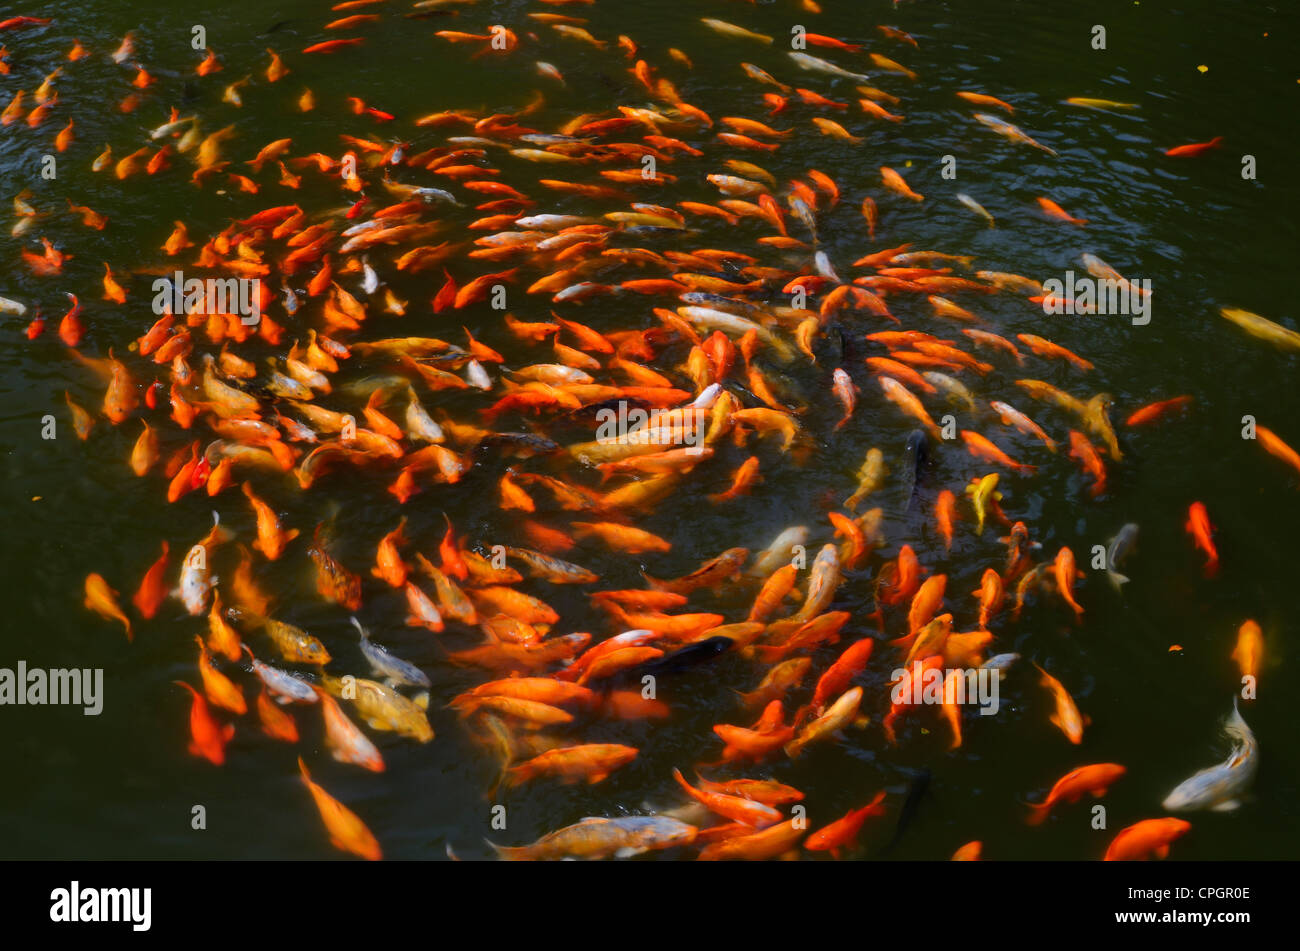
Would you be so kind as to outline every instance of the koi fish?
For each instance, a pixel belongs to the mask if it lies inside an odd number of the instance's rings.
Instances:
[[[230,724],[220,725],[214,718],[204,697],[188,683],[178,680],[173,682],[187,689],[192,695],[190,718],[191,740],[188,749],[191,754],[206,759],[214,765],[223,765],[225,761],[225,747],[234,735],[234,726]]]
[[[1041,683],[1052,693],[1055,703],[1055,710],[1048,720],[1058,727],[1071,743],[1081,744],[1084,727],[1088,721],[1079,711],[1072,697],[1057,679],[1035,664],[1041,676]]]
[[[833,857],[838,859],[843,851],[853,847],[862,827],[868,818],[882,816],[886,811],[882,804],[886,794],[882,791],[877,794],[871,802],[857,809],[851,810],[844,816],[809,836],[803,843],[805,849],[813,851],[830,851]]]
[[[129,618],[125,615],[117,601],[117,592],[112,589],[101,575],[92,572],[86,577],[84,606],[108,620],[115,620],[122,623],[129,641],[133,639],[133,632]]]
[[[624,816],[612,818],[590,818],[551,833],[531,845],[519,847],[504,847],[488,842],[501,860],[510,861],[556,860],[566,858],[598,859],[608,857],[627,858],[650,851],[658,851],[690,845],[696,839],[697,827],[666,816]]]
[[[1042,803],[1030,806],[1031,811],[1025,820],[1031,825],[1040,825],[1046,820],[1053,807],[1059,803],[1075,803],[1087,793],[1098,799],[1104,795],[1114,783],[1124,776],[1127,771],[1125,767],[1114,763],[1101,763],[1082,766],[1068,772],[1055,783]]]
[[[1103,861],[1122,861],[1143,860],[1152,856],[1162,859],[1168,856],[1170,844],[1191,830],[1191,825],[1187,821],[1175,818],[1159,818],[1142,820],[1120,831],[1108,846]]]
[[[1241,716],[1234,695],[1234,709],[1225,722],[1223,732],[1234,744],[1227,758],[1222,763],[1202,770],[1178,785],[1162,802],[1162,808],[1172,812],[1183,812],[1207,809],[1220,812],[1235,810],[1241,805],[1241,798],[1253,781],[1258,769],[1258,747],[1252,731]]]
[[[303,759],[299,756],[298,763],[302,780],[309,790],[327,830],[331,844],[341,850],[371,861],[379,861],[382,857],[381,847],[369,829],[359,817],[312,780]]]
[[[1206,142],[1181,145],[1165,150],[1164,154],[1168,157],[1196,157],[1219,147],[1223,140],[1223,136],[1218,136]]]
[[[1219,564],[1219,555],[1212,537],[1214,530],[1203,502],[1195,501],[1189,508],[1185,529],[1192,537],[1195,547],[1205,553],[1207,559],[1204,568],[1205,577],[1213,577],[1217,572]]]

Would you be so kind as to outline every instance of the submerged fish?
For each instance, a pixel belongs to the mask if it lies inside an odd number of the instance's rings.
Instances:
[[[81,44],[48,45],[59,24],[24,16],[0,21],[32,84],[5,94],[3,126],[36,130],[54,112],[53,150],[70,155],[92,125],[110,142],[83,161],[129,186],[132,231],[104,243],[108,216],[32,187],[12,196],[15,276],[0,303],[44,372],[67,371],[41,436],[76,435],[61,451],[84,469],[120,449],[131,498],[150,492],[166,510],[149,545],[89,552],[78,600],[146,645],[185,644],[206,620],[190,714],[190,751],[218,766],[251,750],[231,745],[229,715],[245,715],[244,684],[256,688],[260,731],[277,742],[300,742],[289,704],[318,704],[326,747],[336,759],[374,772],[479,751],[487,766],[447,772],[496,799],[526,782],[679,782],[691,812],[583,820],[521,847],[492,846],[503,859],[618,858],[666,848],[705,860],[790,858],[846,850],[884,801],[873,789],[794,788],[807,760],[875,754],[838,738],[884,708],[883,735],[913,771],[886,853],[898,844],[932,782],[923,762],[961,744],[962,709],[949,697],[904,736],[882,672],[899,659],[956,686],[964,669],[1015,677],[1026,635],[1069,616],[1077,635],[1033,642],[1084,684],[1084,617],[1074,553],[1096,549],[1090,512],[1135,485],[1182,396],[1131,412],[1122,451],[1102,383],[1110,367],[1074,352],[1095,333],[1080,324],[1030,326],[1063,299],[1015,263],[1012,227],[1034,246],[1097,226],[1005,175],[1021,211],[993,213],[965,191],[952,196],[980,219],[952,248],[921,245],[936,180],[905,132],[954,106],[1009,142],[1057,153],[1002,117],[1031,107],[1034,89],[946,90],[860,42],[795,26],[790,39],[691,13],[708,44],[690,54],[616,32],[633,27],[549,0],[508,30],[470,0],[419,0],[398,17],[380,0],[344,0],[315,24],[286,20],[306,49],[202,48],[182,76],[136,62],[145,38],[128,33],[114,54],[132,88],[101,102],[59,95],[96,76]],[[1255,740],[1234,708],[1231,757],[1171,792],[1166,809],[1235,808],[1256,772]],[[416,32],[447,16],[434,41],[463,89],[416,85],[382,61],[397,31]],[[314,781],[302,759],[298,770],[336,848],[373,860],[384,852],[361,818]],[[1116,836],[1107,858],[1161,856],[1188,825],[1168,818],[1137,823]],[[1107,788],[1124,768],[1092,763],[1060,779],[1033,815]],[[1115,217],[1086,185],[1088,150],[1076,149],[1068,174],[1043,187],[1081,213]],[[1253,683],[1263,665],[1263,629],[1249,619],[1214,661]],[[1053,725],[1078,746],[1087,721],[1062,683],[1039,668]],[[320,91],[330,138],[315,126],[316,92],[271,86],[326,53],[340,67]],[[1254,313],[1224,306],[1223,319],[1291,353],[1300,334]],[[1211,574],[1220,563],[1207,507],[1192,503],[1185,526]],[[206,494],[214,523],[175,568],[170,550]],[[1130,522],[1107,545],[1105,573],[1118,590],[1139,529]],[[1141,298],[1151,291],[1079,247],[1086,273]],[[1277,432],[1258,426],[1258,446],[1300,473],[1280,408]],[[781,46],[772,68],[812,87],[796,86],[728,53]],[[614,742],[666,723],[673,736],[656,750]],[[693,62],[705,56],[750,93],[700,80]],[[51,335],[36,287],[72,302]],[[429,703],[455,735],[411,757],[397,748],[435,740]],[[968,830],[940,851],[978,859],[983,845]],[[106,579],[144,574],[127,606]],[[417,114],[396,116],[375,104],[424,96]],[[1137,104],[1076,97],[1066,105],[1122,112]],[[1167,150],[1188,160],[1221,147],[1219,138]],[[203,192],[177,221],[172,186]],[[113,473],[87,483],[112,513]],[[869,35],[916,49],[919,41],[893,26]],[[259,122],[217,123],[227,108],[246,108]],[[806,799],[817,831],[783,808]],[[154,302],[140,307],[140,279],[157,276]],[[251,648],[271,649],[294,671],[258,661]],[[1124,379],[1124,406],[1151,381]],[[1093,480],[1081,498],[1069,459]],[[317,526],[309,546],[288,523]],[[561,800],[599,802],[578,786]],[[1237,510],[1206,496],[1226,522]],[[163,610],[173,582],[181,609]]]
[[[907,492],[907,501],[906,510],[910,512],[914,510],[918,501],[918,492],[923,483],[929,456],[929,443],[924,431],[914,430],[908,435],[905,451],[905,472]]]
[[[1107,567],[1107,576],[1117,591],[1130,580],[1121,574],[1117,570],[1130,553],[1135,549],[1139,528],[1136,523],[1126,523],[1111,541],[1107,549],[1106,561]]]
[[[922,768],[913,778],[909,784],[905,799],[901,807],[893,835],[880,854],[887,855],[898,845],[904,833],[915,817],[920,805],[928,791],[932,776],[929,768]]]
[[[1259,315],[1239,308],[1229,307],[1221,307],[1220,312],[1223,317],[1242,328],[1251,335],[1287,350],[1300,350],[1300,334]]]
[[[788,55],[800,68],[842,78],[850,79],[860,82],[870,82],[869,76],[844,69],[828,61],[809,54],[795,51],[789,51]]]
[[[501,859],[509,861],[555,860],[568,858],[597,859],[609,857],[627,858],[649,851],[685,846],[693,842],[697,833],[696,827],[676,819],[663,816],[627,816],[611,818],[590,818],[551,833],[529,846],[505,847],[488,842]]]
[[[356,618],[352,616],[351,621],[358,631],[361,650],[374,673],[382,675],[389,686],[394,687],[403,685],[429,687],[431,683],[427,675],[416,666],[393,655],[385,648],[371,641],[365,629]]]
[[[1229,811],[1237,809],[1254,780],[1259,764],[1258,747],[1253,733],[1241,716],[1234,696],[1233,710],[1224,723],[1223,732],[1233,743],[1232,750],[1222,763],[1202,770],[1178,785],[1162,802],[1162,807],[1168,811],[1181,812],[1200,810]]]

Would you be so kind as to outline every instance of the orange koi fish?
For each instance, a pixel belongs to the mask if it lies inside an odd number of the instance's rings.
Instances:
[[[218,766],[223,765],[225,760],[225,747],[234,734],[234,725],[220,726],[213,716],[206,700],[194,687],[183,681],[178,680],[173,682],[186,689],[193,695],[190,714],[191,740],[188,749],[192,755],[199,756]]]
[[[1070,771],[1055,783],[1044,801],[1039,804],[1030,804],[1031,811],[1026,820],[1029,825],[1038,825],[1043,823],[1057,803],[1075,803],[1085,794],[1091,794],[1095,799],[1105,795],[1109,788],[1126,773],[1126,768],[1116,763],[1101,763],[1082,766]]]
[[[1196,548],[1204,552],[1208,558],[1203,569],[1205,577],[1213,577],[1217,572],[1219,564],[1219,555],[1212,538],[1214,528],[1210,521],[1205,505],[1197,500],[1189,508],[1185,529],[1192,537]]]

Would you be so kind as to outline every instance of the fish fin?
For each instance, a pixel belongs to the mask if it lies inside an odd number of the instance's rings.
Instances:
[[[1129,582],[1129,578],[1114,571],[1107,571],[1107,575],[1112,584],[1117,591],[1121,590],[1122,586]]]
[[[1238,809],[1242,804],[1238,799],[1230,799],[1217,804],[1211,807],[1211,811],[1218,812],[1229,812]]]
[[[1170,852],[1170,848],[1168,844],[1164,844],[1157,847],[1154,851],[1154,853],[1159,859],[1166,859]]]
[[[411,698],[413,703],[422,710],[428,711],[429,703],[429,695],[428,691],[422,691]]]

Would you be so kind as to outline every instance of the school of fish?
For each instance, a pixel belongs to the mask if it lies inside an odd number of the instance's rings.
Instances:
[[[997,646],[1030,599],[1053,604],[1082,637],[1090,598],[1122,594],[1139,526],[1118,527],[1102,572],[1085,581],[1086,541],[1042,550],[1020,487],[1063,458],[1078,469],[1078,506],[1105,496],[1125,464],[1124,445],[1195,410],[1190,395],[1122,408],[1093,381],[1093,362],[1042,335],[1002,332],[989,304],[995,294],[1033,315],[1048,294],[1040,282],[966,254],[916,247],[891,227],[892,209],[927,202],[899,169],[871,164],[869,138],[905,121],[916,37],[882,24],[854,42],[806,31],[801,49],[724,19],[700,20],[718,54],[741,56],[728,106],[684,100],[690,56],[588,32],[580,3],[542,2],[509,27],[469,0],[335,3],[316,43],[268,52],[257,73],[230,83],[219,51],[196,50],[193,81],[223,88],[224,122],[177,109],[179,81],[150,74],[128,33],[117,48],[87,48],[69,32],[65,60],[42,64],[44,83],[8,93],[3,134],[41,136],[105,190],[136,176],[185,176],[199,189],[225,188],[247,212],[215,232],[160,214],[155,261],[103,261],[101,287],[60,287],[63,262],[75,255],[40,236],[44,216],[74,214],[93,230],[110,224],[89,206],[43,207],[28,189],[15,196],[13,235],[28,242],[20,264],[51,288],[40,304],[0,298],[34,345],[55,336],[79,379],[102,381],[102,406],[66,398],[66,416],[83,441],[117,428],[133,436],[128,466],[165,504],[213,512],[202,538],[162,537],[152,564],[105,563],[85,579],[85,607],[132,638],[169,635],[194,646],[196,675],[184,683],[190,753],[220,767],[252,731],[297,748],[297,772],[334,848],[378,860],[384,847],[365,821],[314,779],[321,757],[300,735],[310,719],[335,761],[379,774],[392,745],[439,743],[455,729],[493,766],[483,795],[506,804],[533,783],[601,784],[644,752],[608,739],[607,723],[674,718],[673,678],[728,665],[713,685],[734,697],[734,716],[699,738],[699,758],[665,775],[666,788],[628,814],[582,818],[528,844],[483,831],[500,859],[613,858],[653,851],[702,860],[866,856],[863,834],[906,805],[873,788],[844,816],[823,815],[797,786],[798,759],[844,746],[961,745],[964,730],[998,727],[948,700],[929,709],[896,702],[862,675],[905,667],[909,677],[982,666],[1041,694],[1044,731],[1079,746],[1089,723],[1047,655],[1023,663]],[[305,58],[365,56],[368,25],[405,14],[423,29],[433,13],[451,14],[458,29],[428,30],[436,52],[478,70],[500,57],[536,59],[539,87],[513,112],[438,111],[398,117],[354,96],[341,110],[355,125],[332,155],[295,149],[292,116],[331,106],[291,80]],[[897,429],[896,442],[871,449],[815,524],[793,524],[773,539],[717,538],[699,565],[672,557],[681,540],[642,527],[689,485],[738,510],[767,474],[797,467],[866,416]],[[82,299],[98,296],[137,316],[148,306],[153,276],[173,273],[259,281],[258,317],[168,306],[101,354],[85,352]],[[112,58],[122,73],[115,106],[155,126],[133,140],[85,143],[57,85],[87,57]],[[1257,743],[1235,700],[1225,729],[1231,755],[1180,784],[1152,813],[1234,809],[1247,799],[1258,763]],[[377,510],[398,512],[380,536],[354,539],[346,511],[290,526],[276,502],[342,480],[368,491]],[[564,57],[601,61],[629,76],[630,104],[541,122],[562,107]],[[293,624],[258,569],[281,559],[300,566],[339,621],[324,638]],[[952,89],[976,136],[995,133],[1033,162],[1050,163],[1058,151],[1008,121],[1016,105],[977,89]],[[1125,765],[1083,762],[1028,805],[1027,828],[1123,781]],[[1091,859],[1163,858],[1191,826],[1185,818],[1136,816]],[[401,601],[408,625],[434,641],[466,689],[393,653],[373,603]],[[863,174],[852,184],[782,160],[791,135],[825,136],[861,156]],[[1220,566],[1213,513],[1187,499],[1185,571],[1212,577]],[[974,592],[947,585],[955,536],[1000,539]],[[469,482],[488,485],[514,530],[511,538],[477,535],[457,498]],[[234,110],[256,97],[284,103],[284,138],[249,143]],[[22,15],[0,21],[0,69],[23,63],[25,34],[73,26]],[[854,206],[860,256],[833,260],[818,237],[836,206]],[[1300,335],[1254,313],[1224,307],[1223,318],[1280,349],[1300,350]],[[1230,661],[1252,680],[1264,665],[1264,632],[1244,618]],[[1262,424],[1257,444],[1298,476],[1300,453]],[[1038,220],[1085,230],[1089,221],[1042,195]],[[966,480],[935,486],[929,458],[965,458]],[[734,246],[705,247],[695,226],[708,218],[730,225]],[[405,300],[388,282],[395,274],[424,281],[425,297]],[[906,513],[873,504],[890,484],[906,486]],[[1196,159],[1218,141],[1174,147],[1152,161]],[[842,610],[848,589],[868,592],[872,614]],[[1007,227],[964,192],[956,199],[994,228]],[[980,859],[984,842],[953,842],[954,859]],[[1077,108],[1124,111],[1134,104],[1076,98]],[[789,382],[796,368],[822,380],[815,394]],[[50,328],[40,310],[66,298],[71,304]],[[1119,278],[1099,257],[1083,256],[1089,274]],[[598,429],[611,412],[626,425],[613,436]]]

